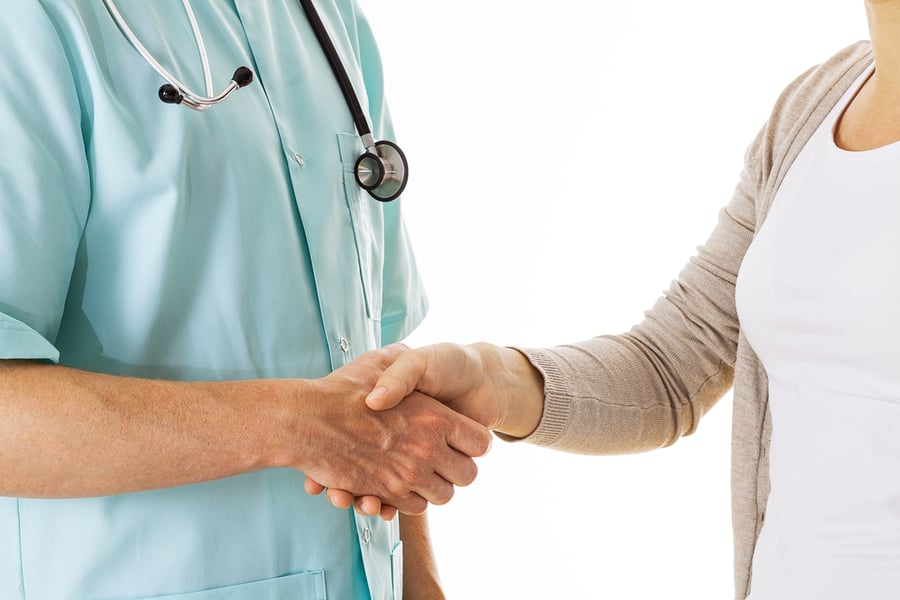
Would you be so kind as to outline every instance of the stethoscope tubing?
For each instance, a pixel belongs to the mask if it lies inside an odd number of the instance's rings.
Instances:
[[[230,83],[222,93],[214,96],[209,60],[200,30],[190,3],[184,0],[182,2],[191,25],[202,64],[206,89],[206,96],[194,93],[170,72],[161,65],[143,44],[124,18],[113,0],[102,0],[120,29],[132,45],[160,76],[184,95],[185,103],[196,110],[205,110],[210,106],[221,102],[238,87],[234,82]]]
[[[365,115],[343,63],[331,39],[325,26],[311,0],[298,0],[306,15],[309,23],[326,57],[351,113],[355,125],[359,134],[364,140],[368,139],[372,141],[366,144],[366,149],[371,149],[374,144],[374,140],[371,136],[371,131]]]
[[[376,142],[353,85],[334,44],[312,0],[298,0],[342,93],[365,151],[355,164],[355,176],[358,184],[377,200],[387,202],[397,198],[405,187],[408,179],[408,165],[405,155],[395,143],[384,140]],[[145,60],[167,83],[159,89],[159,97],[164,103],[183,104],[195,110],[202,111],[225,100],[234,91],[249,84],[254,78],[253,71],[247,67],[239,67],[235,72],[231,81],[221,93],[214,95],[209,61],[202,35],[189,0],[182,0],[182,4],[189,19],[202,65],[206,90],[205,96],[192,91],[160,64],[143,44],[124,18],[114,0],[103,0],[108,11],[129,42]]]

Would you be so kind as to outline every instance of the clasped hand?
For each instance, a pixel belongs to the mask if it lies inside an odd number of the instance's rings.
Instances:
[[[435,399],[435,395],[415,391],[415,383],[400,385],[397,378],[412,382],[413,354],[397,364],[397,360],[403,356],[404,346],[398,344],[383,349],[369,352],[329,375],[315,382],[318,431],[317,448],[302,468],[307,474],[306,490],[313,494],[321,493],[327,486],[329,500],[338,507],[348,508],[358,496],[357,510],[365,514],[380,514],[387,519],[393,518],[397,510],[409,514],[422,514],[429,504],[445,504],[453,495],[455,486],[466,486],[476,479],[477,469],[473,458],[487,453],[492,436],[484,425]],[[380,390],[389,384],[395,392],[387,394]],[[394,365],[398,367],[390,376],[385,370]]]
[[[322,479],[314,472],[307,472],[306,490],[313,495],[326,490],[330,502],[341,509],[353,506],[363,515],[380,515],[389,521],[399,512],[418,514],[426,508],[426,500],[438,505],[449,501],[455,485],[468,485],[477,474],[471,458],[487,452],[490,441],[489,429],[503,431],[512,396],[530,395],[538,415],[543,398],[543,380],[516,351],[485,344],[470,345],[440,344],[397,354],[397,345],[370,354],[365,359],[391,362],[378,376],[346,382],[354,386],[371,380],[370,392],[363,399],[372,419],[383,419],[383,427],[395,422],[400,431],[380,430],[381,438],[400,442],[383,454],[384,464],[371,464],[372,468],[390,471],[391,481],[387,495],[373,488],[349,487],[335,480]],[[517,425],[507,425],[506,434],[526,436],[537,424],[533,416],[533,422],[516,431]],[[348,375],[340,370],[334,373],[339,378]],[[440,447],[445,440],[448,448]]]

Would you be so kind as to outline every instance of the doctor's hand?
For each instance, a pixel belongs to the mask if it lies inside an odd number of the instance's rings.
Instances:
[[[422,514],[429,503],[444,504],[451,499],[455,486],[469,485],[478,472],[472,457],[482,456],[489,448],[492,436],[485,427],[422,393],[412,393],[394,410],[378,412],[365,405],[365,398],[383,372],[400,354],[405,347],[397,345],[367,353],[329,375],[313,382],[315,415],[312,435],[308,438],[312,449],[297,466],[313,481],[357,497],[373,497],[408,514]]]
[[[513,349],[481,343],[471,345],[441,344],[405,351],[380,375],[365,402],[369,407],[387,414],[402,407],[419,393],[438,399],[452,409],[470,417],[488,428],[513,437],[525,437],[535,429],[543,412],[543,377],[522,354]],[[328,487],[329,500],[337,506],[344,507],[353,504],[361,514],[380,514],[385,519],[393,516],[390,502],[372,495],[354,496],[347,491]],[[325,489],[316,480],[307,478],[307,492],[318,493]]]

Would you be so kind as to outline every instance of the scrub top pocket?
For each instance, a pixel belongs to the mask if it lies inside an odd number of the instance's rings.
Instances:
[[[247,583],[180,594],[146,597],[138,600],[326,600],[325,581],[324,571],[307,571],[301,573]]]
[[[355,177],[355,163],[364,150],[358,134],[338,133],[338,140],[343,170],[343,180],[347,204],[351,219],[359,262],[361,279],[364,290],[368,318],[377,321],[381,320],[382,306],[382,290],[384,266],[384,221],[380,202],[371,197],[358,184]]]

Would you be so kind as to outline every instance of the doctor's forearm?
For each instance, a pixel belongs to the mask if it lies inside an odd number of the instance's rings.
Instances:
[[[393,411],[374,412],[363,401],[376,379],[401,351],[401,347],[390,347],[368,353],[321,379],[267,379],[219,382],[177,382],[112,376],[26,361],[0,361],[0,496],[53,498],[110,495],[202,482],[266,468],[286,467],[305,472],[325,485],[382,498],[405,513],[420,514],[429,503],[444,503],[452,497],[454,485],[469,485],[477,472],[472,456],[481,456],[489,447],[490,435],[484,428],[430,398],[415,396]]]
[[[445,596],[440,585],[437,567],[431,543],[427,519],[427,514],[416,516],[400,514],[400,535],[403,542],[403,575],[404,597],[408,600],[444,600]]]
[[[278,404],[270,399],[283,396],[284,381],[192,383],[118,377],[23,361],[0,361],[0,495],[23,497],[78,497],[116,494],[207,481],[267,467],[267,440],[273,439],[267,429],[279,419]]]

